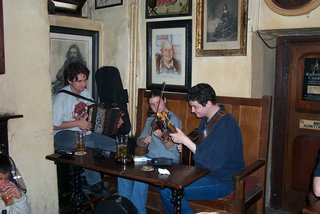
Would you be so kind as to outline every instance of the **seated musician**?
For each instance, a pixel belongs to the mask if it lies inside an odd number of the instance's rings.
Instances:
[[[313,182],[313,191],[315,195],[315,196],[320,197],[320,159],[319,157],[318,162],[314,170],[313,177],[314,175]]]
[[[181,120],[173,113],[168,111],[166,104],[166,99],[161,96],[161,92],[158,90],[152,90],[152,91],[148,99],[150,109],[154,114],[148,117],[145,123],[144,128],[139,137],[137,141],[137,145],[143,147],[147,147],[147,157],[151,158],[155,158],[162,157],[169,158],[173,160],[173,162],[178,163],[179,159],[179,153],[177,149],[177,145],[172,142],[169,136],[162,136],[163,132],[155,126],[155,113],[160,112],[166,112],[170,117],[171,124],[176,127],[181,128]],[[148,192],[148,184],[143,182],[126,179],[118,177],[118,194],[127,198],[132,201],[138,210],[140,214],[146,214],[146,204]]]
[[[54,139],[54,145],[55,149],[73,150],[76,146],[75,139],[75,135],[77,131],[85,131],[86,133],[85,139],[87,147],[103,149],[104,150],[116,151],[116,147],[115,140],[109,137],[92,132],[91,131],[91,123],[86,120],[88,116],[87,111],[83,111],[83,114],[75,113],[75,106],[82,106],[83,108],[93,103],[63,92],[58,93],[54,96],[53,103],[53,117]],[[86,66],[80,63],[70,63],[65,69],[64,73],[65,85],[62,89],[69,91],[87,98],[92,99],[87,88],[87,83],[90,72]],[[88,185],[88,189],[83,189],[99,197],[106,197],[108,194],[102,182],[100,173],[85,169],[84,174]],[[122,123],[121,119],[117,125],[120,127]]]
[[[233,175],[244,168],[243,149],[241,132],[239,127],[234,118],[229,114],[224,113],[216,103],[216,96],[215,92],[211,86],[205,83],[201,83],[191,88],[187,95],[187,99],[192,111],[198,118],[202,118],[201,122],[198,128],[198,138],[193,141],[185,134],[181,130],[177,128],[177,133],[170,134],[174,143],[183,144],[191,150],[194,154],[193,159],[196,166],[203,167],[210,170],[209,174],[191,184],[184,189],[185,193],[181,202],[181,213],[193,213],[187,201],[190,200],[207,200],[214,199],[225,196],[234,190]],[[174,213],[174,206],[171,200],[171,189],[167,188],[163,189],[159,188],[159,193],[167,213]]]

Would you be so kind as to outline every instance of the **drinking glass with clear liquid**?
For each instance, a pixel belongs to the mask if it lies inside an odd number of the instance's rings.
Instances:
[[[127,157],[128,153],[127,145],[128,143],[128,135],[118,135],[120,136],[116,136],[116,140],[117,154],[117,158],[123,158]]]
[[[76,132],[76,150],[75,155],[85,155],[86,153],[85,149],[86,151],[85,136],[86,136],[85,131],[80,131]]]

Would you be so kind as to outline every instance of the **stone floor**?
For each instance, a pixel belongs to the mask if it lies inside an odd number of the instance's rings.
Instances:
[[[266,208],[266,212],[264,213],[269,214],[292,214],[292,213],[282,210],[278,210],[271,208]]]

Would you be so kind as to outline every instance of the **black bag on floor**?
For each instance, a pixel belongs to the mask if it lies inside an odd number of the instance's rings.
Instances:
[[[125,197],[117,195],[112,195],[106,199],[99,202],[95,207],[92,214],[113,214],[117,213],[118,214],[138,214],[138,211],[131,201]]]
[[[103,66],[97,70],[95,74],[95,78],[97,86],[97,90],[99,98],[101,103],[106,103],[113,106],[118,106],[123,114],[122,118],[124,122],[120,128],[117,131],[116,135],[124,135],[129,133],[131,129],[131,125],[129,117],[127,108],[128,98],[128,94],[127,90],[123,88],[123,86],[120,75],[119,71],[116,67],[110,66]]]

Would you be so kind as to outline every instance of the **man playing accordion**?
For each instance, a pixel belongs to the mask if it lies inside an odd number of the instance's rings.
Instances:
[[[90,131],[92,127],[91,123],[87,119],[88,115],[86,110],[88,106],[92,104],[92,102],[80,98],[66,93],[58,93],[54,96],[53,103],[53,117],[54,139],[54,145],[55,149],[66,150],[74,150],[76,147],[75,136],[77,132],[82,131],[86,133],[85,137],[86,145],[87,147],[96,148],[103,150],[108,150],[114,152],[116,151],[116,147],[115,140],[107,136],[95,133]],[[62,89],[92,100],[89,92],[87,89],[87,83],[90,72],[86,66],[80,63],[70,63],[65,69],[64,73],[65,85]],[[84,169],[84,175],[88,184],[90,193],[91,193],[99,197],[106,197],[108,193],[103,185],[100,173],[95,171]],[[121,118],[117,125],[119,128],[122,124]]]

